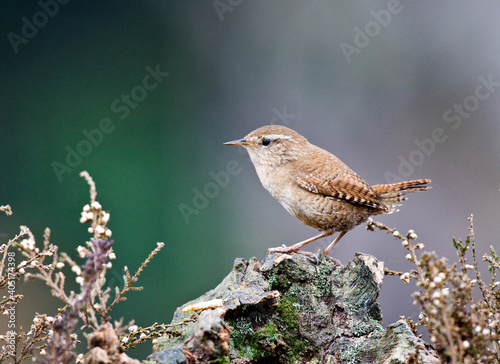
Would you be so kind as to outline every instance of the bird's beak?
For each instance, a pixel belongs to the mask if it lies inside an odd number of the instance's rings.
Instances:
[[[238,145],[245,146],[254,147],[256,146],[252,144],[248,142],[247,142],[245,138],[235,140],[226,142],[225,141],[224,145]]]

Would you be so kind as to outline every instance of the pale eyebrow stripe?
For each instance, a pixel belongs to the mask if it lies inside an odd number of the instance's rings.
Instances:
[[[264,136],[269,138],[272,139],[291,139],[291,137],[290,136],[286,136],[281,134],[274,134],[270,135]]]

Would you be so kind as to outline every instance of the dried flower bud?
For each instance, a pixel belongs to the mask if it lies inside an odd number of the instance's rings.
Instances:
[[[400,277],[401,281],[402,279],[404,283],[409,283],[410,281],[410,275],[407,271],[406,273],[403,273]]]
[[[102,208],[101,204],[99,202],[95,201],[91,203],[91,207],[96,210],[101,210]]]
[[[77,249],[78,255],[79,253],[80,258],[84,258],[88,253],[89,252],[87,248],[82,246],[78,246]]]
[[[81,275],[81,268],[79,266],[75,265],[73,266],[72,266],[71,270],[77,274],[78,276]]]

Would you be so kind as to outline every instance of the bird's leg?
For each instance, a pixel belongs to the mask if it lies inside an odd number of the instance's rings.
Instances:
[[[269,248],[266,253],[271,253],[275,252],[280,253],[289,253],[293,252],[306,255],[314,258],[317,259],[317,258],[313,253],[305,251],[300,251],[299,249],[304,246],[314,241],[326,236],[331,235],[331,232],[327,231],[324,231],[319,234],[310,238],[300,242],[288,247],[286,246],[279,247],[273,248]]]
[[[342,231],[336,238],[324,251],[326,255],[328,255],[330,250],[336,245],[341,238],[345,235],[347,231]]]

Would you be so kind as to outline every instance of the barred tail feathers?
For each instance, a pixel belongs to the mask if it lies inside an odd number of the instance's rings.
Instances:
[[[387,184],[373,185],[372,188],[377,194],[381,202],[386,206],[388,210],[386,213],[392,213],[398,211],[398,207],[401,205],[402,201],[406,200],[406,193],[411,192],[420,191],[424,191],[430,189],[431,187],[426,185],[432,181],[428,179],[419,179],[421,180],[416,180]]]

